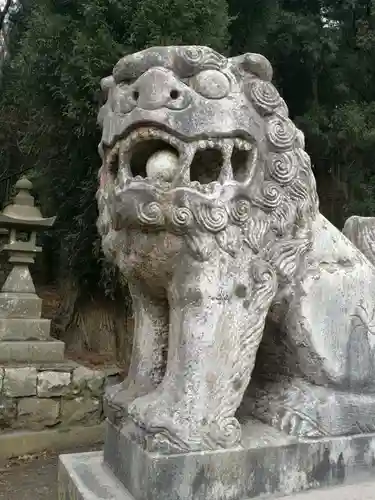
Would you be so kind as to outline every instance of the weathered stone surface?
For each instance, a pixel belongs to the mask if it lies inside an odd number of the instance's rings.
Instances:
[[[105,374],[101,371],[93,370],[87,368],[82,365],[74,370],[72,380],[75,393],[79,393],[88,390],[93,394],[91,395],[98,397],[103,393],[104,378]]]
[[[36,396],[37,378],[37,370],[33,367],[18,367],[16,368],[5,368],[4,373],[3,392],[7,397],[14,398],[30,396]]]
[[[105,379],[105,388],[109,388],[116,385],[120,384],[124,379],[124,374],[118,371],[107,375]]]
[[[334,436],[356,434],[375,429],[374,362],[373,354],[375,346],[372,330],[374,306],[373,301],[373,291],[375,287],[375,268],[349,241],[320,214],[314,221],[313,228],[314,239],[311,260],[306,266],[306,271],[285,300],[289,301],[289,307],[275,307],[269,318],[274,321],[264,333],[263,343],[258,354],[258,381],[251,382],[248,393],[249,404],[245,404],[245,410],[263,421],[277,426],[295,436],[318,437],[324,435]]]
[[[366,247],[358,240],[355,246],[320,214],[315,180],[302,134],[288,117],[288,108],[271,82],[272,65],[258,53],[227,58],[205,47],[156,47],[122,58],[102,84],[108,99],[98,115],[102,129],[98,227],[105,255],[115,263],[127,280],[132,297],[135,321],[132,357],[128,378],[121,384],[108,390],[106,400],[110,418],[120,423],[117,429],[110,425],[103,459],[136,500],[156,498],[202,500],[240,500],[270,493],[283,494],[351,479],[361,467],[373,470],[375,459],[375,306],[375,269],[373,265],[371,224],[363,224]],[[269,424],[264,435],[259,432],[260,420]]]
[[[60,401],[56,400],[36,398],[23,398],[18,401],[18,418],[13,427],[29,429],[38,429],[55,425],[59,421],[60,405]]]
[[[17,414],[17,406],[15,400],[9,398],[5,396],[0,394],[0,434],[1,431],[12,427],[15,421]]]
[[[125,491],[113,477],[108,470],[105,469],[102,462],[102,453],[94,452],[89,453],[82,453],[74,455],[62,455],[59,460],[58,477],[58,499],[64,500],[134,500],[132,496]]]
[[[10,318],[5,318],[7,319],[0,318],[0,341],[12,340],[19,341],[23,341],[48,340],[50,332],[51,321],[48,319]]]
[[[61,396],[65,395],[69,393],[71,389],[71,374],[66,372],[52,371],[46,371],[38,373],[37,390],[38,397],[45,398],[57,396]]]
[[[36,366],[39,372],[51,371],[56,372],[63,372],[72,373],[76,368],[80,366],[79,364],[73,361],[69,360],[63,360],[65,361],[54,363],[52,362],[40,364],[36,364]]]
[[[78,397],[70,400],[64,399],[61,402],[61,420],[63,425],[82,424],[95,424],[99,422],[101,418],[101,402],[97,399],[82,397]]]
[[[373,265],[375,265],[375,217],[367,217],[351,216],[345,223],[343,230],[343,234],[362,252]]]
[[[34,319],[41,317],[42,305],[42,300],[34,294],[21,294],[1,292],[0,295],[0,318],[23,318]]]
[[[0,394],[2,393],[3,389],[4,372],[4,368],[2,367],[0,367]]]
[[[127,381],[108,391],[107,404],[110,418],[130,416],[162,450],[169,441],[171,451],[204,450],[231,447],[241,439],[241,430],[236,414],[243,400],[242,411],[298,437],[336,436],[375,431],[375,361],[374,310],[375,268],[370,262],[373,239],[368,220],[361,233],[366,236],[368,258],[320,214],[315,180],[302,134],[289,118],[287,106],[272,83],[272,67],[264,57],[251,53],[228,59],[206,47],[155,47],[120,59],[111,76],[101,82],[108,99],[100,111],[102,164],[98,197],[99,215],[98,226],[105,255],[117,265],[126,278],[133,300],[135,326],[132,359]]]
[[[365,469],[373,472],[375,456],[375,435],[325,439],[306,442],[300,442],[265,425],[252,421],[243,424],[243,437],[241,446],[223,451],[204,453],[191,453],[171,455],[156,454],[145,450],[140,444],[144,444],[142,433],[132,424],[127,425],[121,430],[109,425],[104,452],[104,461],[111,469],[136,500],[146,500],[150,498],[225,500],[243,500],[269,494],[279,494],[284,495],[308,489],[343,483],[352,480],[357,474]]]
[[[65,345],[62,341],[52,340],[46,341],[37,341],[33,342],[21,341],[2,341],[0,344],[0,363],[43,363],[41,362],[53,363],[65,360],[64,359]]]
[[[256,423],[245,431],[245,447],[225,451],[183,454],[168,456],[149,453],[141,449],[138,443],[124,433],[110,432],[104,455],[98,452],[60,456],[58,486],[62,498],[69,500],[103,500],[109,498],[124,500],[166,499],[171,500],[243,500],[251,498],[267,498],[270,493],[281,496],[316,488],[316,499],[320,498],[320,487],[350,484],[365,473],[374,474],[374,435],[316,440],[302,443],[282,435],[276,436],[276,431]],[[111,468],[117,475],[116,480],[108,470],[108,456]],[[117,479],[121,479],[126,490],[119,483]]]
[[[0,433],[0,460],[7,459],[14,457],[38,453],[40,452],[53,450],[62,452],[76,448],[83,447],[91,447],[96,446],[102,443],[104,439],[104,428],[103,423],[88,426],[82,425],[77,425],[62,429],[60,426],[42,430],[20,430],[9,432]]]
[[[134,343],[128,379],[116,389],[109,392],[108,406],[122,409],[164,446],[167,440],[173,449],[210,449],[230,447],[240,439],[240,427],[235,415],[251,377],[269,309],[288,283],[297,279],[311,248],[313,223],[318,214],[318,198],[309,158],[304,149],[304,136],[289,119],[286,105],[271,82],[272,70],[270,63],[260,55],[250,54],[228,59],[206,47],[156,47],[125,57],[114,67],[113,76],[102,81],[109,97],[98,115],[103,129],[100,151],[104,151],[98,200],[99,214],[98,226],[105,254],[117,264],[126,277],[133,300],[135,319]],[[168,345],[168,331],[177,341],[170,356],[165,356]],[[115,162],[119,166],[115,180],[112,166]]]

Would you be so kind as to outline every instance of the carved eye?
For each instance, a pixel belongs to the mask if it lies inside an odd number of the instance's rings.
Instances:
[[[200,94],[205,97],[209,99],[219,99],[223,98],[229,94],[230,88],[230,83],[227,77],[222,73],[216,70],[205,70],[200,73],[191,79],[190,84],[193,89]]]

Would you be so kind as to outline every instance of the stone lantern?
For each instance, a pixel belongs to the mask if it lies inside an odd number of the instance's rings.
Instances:
[[[9,263],[13,266],[0,292],[0,362],[27,362],[62,361],[64,354],[64,343],[55,340],[50,337],[50,320],[41,318],[42,308],[42,299],[37,296],[32,278],[29,269],[29,265],[34,263],[36,254],[43,250],[37,244],[36,238],[38,232],[53,226],[56,217],[44,218],[34,203],[34,198],[31,194],[32,184],[28,179],[22,178],[15,184],[16,194],[12,203],[7,206],[0,215],[0,227],[8,230],[8,243],[3,246],[2,250],[9,252]]]

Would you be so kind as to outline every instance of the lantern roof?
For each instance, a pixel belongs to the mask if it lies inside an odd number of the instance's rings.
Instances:
[[[0,212],[0,226],[5,227],[17,227],[31,229],[45,228],[52,227],[55,221],[56,217],[44,218],[39,208],[35,206],[35,200],[31,193],[33,186],[31,182],[25,177],[23,177],[15,184],[16,194],[13,199],[12,203],[6,206],[2,212]]]

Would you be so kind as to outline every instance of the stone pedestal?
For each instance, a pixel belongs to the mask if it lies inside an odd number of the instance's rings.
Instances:
[[[51,321],[41,317],[42,301],[36,294],[31,280],[32,288],[27,287],[27,291],[21,290],[22,276],[20,274],[19,281],[11,282],[7,280],[0,295],[0,363],[21,363],[25,362],[38,363],[64,361],[64,343],[50,337],[50,331]],[[14,277],[14,273],[15,267],[12,272]]]
[[[41,314],[42,300],[34,293],[25,293],[3,292],[0,295],[0,363],[18,363],[29,362],[33,363],[54,362],[64,361],[65,346],[63,342],[54,339],[50,337],[50,320],[41,318]]]
[[[375,471],[375,435],[356,436],[341,438],[329,438],[317,440],[298,441],[259,422],[249,420],[243,424],[243,438],[241,446],[233,449],[209,452],[167,455],[147,452],[141,432],[131,423],[126,423],[121,429],[107,422],[107,433],[104,453],[92,453],[61,456],[59,468],[59,499],[70,500],[152,500],[243,500],[273,494],[281,496],[313,488],[351,483],[368,471]]]

